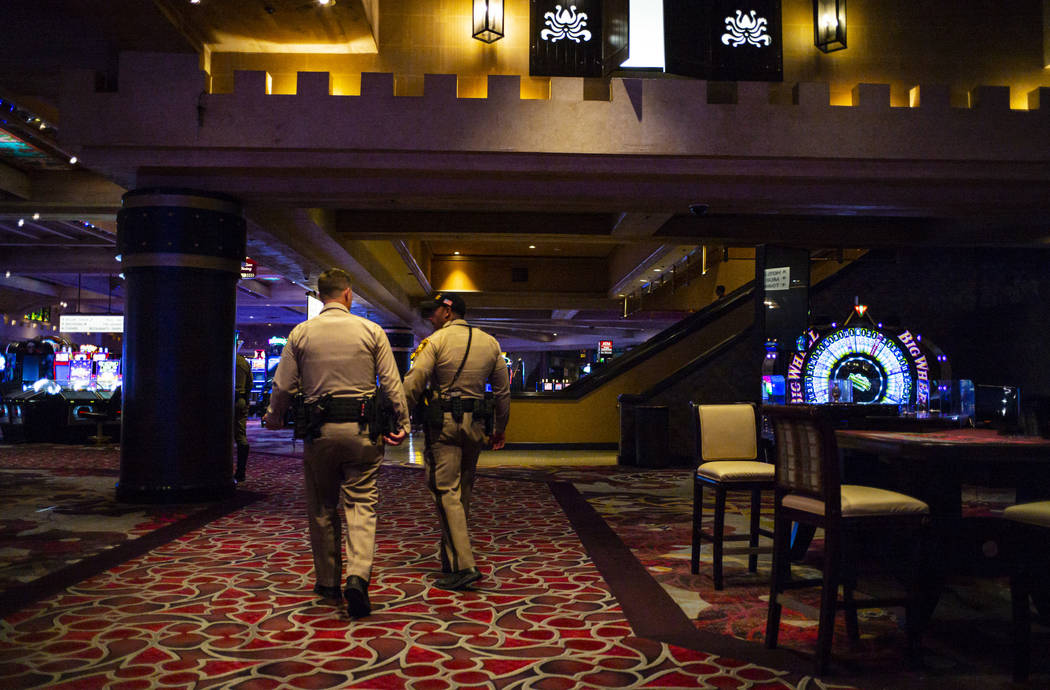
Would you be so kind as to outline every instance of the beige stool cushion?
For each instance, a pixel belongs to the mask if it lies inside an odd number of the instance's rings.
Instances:
[[[749,404],[714,404],[696,406],[700,424],[701,446],[700,453],[702,461],[741,460],[755,460],[758,456],[755,408]]]
[[[774,465],[765,462],[740,460],[741,461],[717,461],[704,463],[697,468],[697,475],[714,480],[725,482],[740,481],[774,480]]]
[[[843,517],[852,517],[919,514],[929,514],[929,506],[924,502],[904,494],[879,488],[859,485],[841,485],[841,507]],[[798,510],[823,515],[825,511],[824,502],[814,498],[789,494],[782,499],[783,506]]]
[[[1019,522],[1046,527],[1050,527],[1050,501],[1041,501],[1015,505],[1006,508],[1003,514],[1004,518]]]

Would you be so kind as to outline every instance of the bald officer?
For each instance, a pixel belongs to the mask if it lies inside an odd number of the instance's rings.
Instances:
[[[435,329],[433,335],[423,340],[413,355],[413,364],[403,382],[410,407],[420,399],[429,383],[431,393],[428,402],[435,414],[426,417],[441,424],[427,422],[426,471],[428,486],[434,496],[442,533],[441,556],[444,576],[435,583],[440,589],[459,590],[481,578],[472,553],[467,526],[474,476],[480,450],[491,441],[493,450],[503,448],[510,409],[509,376],[499,343],[491,336],[464,321],[466,306],[460,295],[441,293],[421,305],[421,314]],[[483,407],[492,406],[491,435],[487,435]],[[491,383],[493,396],[485,401],[486,382]]]
[[[373,563],[378,491],[375,480],[383,457],[383,440],[392,445],[400,444],[409,430],[409,419],[400,377],[386,334],[377,324],[350,313],[352,298],[350,276],[341,269],[330,269],[318,277],[318,292],[325,305],[319,315],[292,328],[275,374],[269,407],[262,423],[268,428],[281,429],[286,411],[297,392],[302,394],[308,410],[318,411],[314,404],[329,394],[316,438],[307,437],[304,446],[304,468],[310,537],[316,576],[315,593],[327,599],[339,600],[342,559],[340,508],[347,523],[348,577],[343,591],[349,616],[357,618],[371,613],[367,591]],[[396,430],[374,444],[360,422],[361,400],[376,393],[376,380],[392,402],[398,421]]]

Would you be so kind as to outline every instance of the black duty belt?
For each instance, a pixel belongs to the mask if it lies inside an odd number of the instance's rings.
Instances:
[[[324,421],[330,423],[359,422],[363,417],[363,408],[366,399],[362,398],[342,397],[337,398],[332,398],[326,403],[325,410]]]
[[[461,398],[461,411],[474,413],[475,405],[475,399]],[[443,412],[449,412],[453,411],[453,404],[451,400],[441,399],[441,408]]]

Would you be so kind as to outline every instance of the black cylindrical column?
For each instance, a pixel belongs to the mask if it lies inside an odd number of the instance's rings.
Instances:
[[[224,195],[181,189],[141,189],[125,193],[118,216],[118,248],[126,281],[123,406],[120,479],[117,488],[117,500],[136,502],[173,502],[211,500],[233,494],[233,359],[237,280],[245,253],[246,229],[238,201]]]
[[[406,374],[410,366],[411,355],[414,349],[415,335],[411,329],[405,328],[388,328],[386,331],[391,349],[400,374],[403,378]]]

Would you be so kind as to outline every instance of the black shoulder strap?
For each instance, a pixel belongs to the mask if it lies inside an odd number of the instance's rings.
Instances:
[[[468,325],[464,325],[468,328],[468,337],[466,350],[458,368],[453,378],[445,390],[449,392],[461,373],[469,354],[472,337],[473,328]]]

